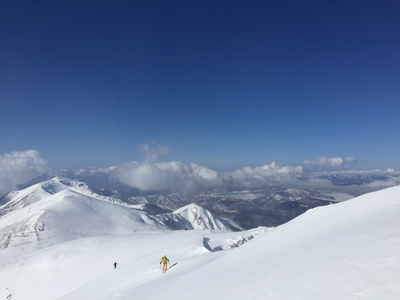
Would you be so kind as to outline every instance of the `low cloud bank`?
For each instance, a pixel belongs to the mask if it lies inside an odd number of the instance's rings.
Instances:
[[[8,154],[0,155],[0,194],[16,189],[18,185],[24,183],[30,179],[40,175],[45,172],[49,172],[50,168],[47,161],[45,159],[41,158],[39,152],[32,150],[25,151],[20,152],[16,151]]]
[[[310,165],[319,170],[343,166],[347,163],[353,163],[357,160],[351,157],[345,158],[336,157],[332,158],[322,157],[312,161],[305,161],[303,166],[292,166],[275,162],[257,167],[246,167],[232,171],[221,172],[195,164],[185,165],[178,161],[156,163],[147,159],[142,162],[133,162],[118,166],[108,171],[112,177],[127,185],[146,191],[150,190],[157,191],[186,192],[192,192],[203,189],[216,188],[233,188],[237,187],[248,188],[264,188],[274,186],[282,186],[323,191],[340,192],[356,195],[400,184],[400,173],[392,169],[384,171],[379,170],[361,171],[310,171]],[[339,179],[343,181],[338,183],[334,181]]]
[[[167,147],[155,143],[151,144],[143,144],[139,147],[145,155],[144,162],[131,162],[117,166],[115,168],[106,170],[110,176],[129,186],[145,191],[152,190],[158,191],[189,192],[199,189],[217,187],[222,185],[223,181],[218,172],[206,167],[197,165],[193,163],[188,166],[176,161],[156,163],[156,160],[165,155],[168,151]]]
[[[260,167],[253,168],[247,167],[231,172],[220,172],[193,163],[188,166],[176,161],[159,163],[150,163],[148,160],[143,162],[133,162],[117,166],[112,172],[112,176],[123,183],[141,190],[160,190],[189,192],[201,189],[218,188],[232,186],[257,187],[264,187],[269,185],[292,177],[302,173],[302,167],[294,167],[278,164],[274,162]]]
[[[326,157],[321,157],[315,160],[305,160],[301,166],[293,166],[275,162],[256,167],[246,167],[232,171],[218,171],[193,163],[186,165],[178,161],[162,162],[155,162],[169,150],[163,146],[143,144],[141,148],[145,156],[143,161],[135,161],[107,168],[87,170],[83,169],[71,171],[77,178],[99,174],[143,191],[175,192],[190,193],[205,189],[220,188],[232,189],[237,188],[264,188],[275,186],[345,193],[356,195],[400,184],[400,172],[390,169],[383,171],[379,170],[357,171],[333,171],[328,169],[342,167],[349,163],[355,163],[356,159],[349,157],[345,158],[337,157],[330,158]],[[51,171],[47,161],[40,156],[39,152],[32,150],[14,152],[0,156],[0,194],[17,189],[18,185],[23,183],[46,172]]]
[[[188,166],[176,161],[160,163],[152,163],[148,161],[142,162],[132,162],[118,166],[113,170],[112,175],[118,179],[123,183],[141,190],[172,191],[174,192],[179,191],[188,192],[199,189],[217,187],[222,185],[223,181],[217,172],[206,167],[191,164]]]
[[[291,180],[295,178],[303,173],[303,166],[291,166],[275,163],[277,162],[272,162],[271,164],[267,164],[262,166],[253,168],[247,167],[231,172],[225,175],[232,178],[232,183],[238,186],[253,187],[263,187],[267,186],[274,185],[279,182],[286,182]]]
[[[347,163],[354,163],[358,161],[355,158],[351,157],[344,157],[346,158],[340,157],[331,157],[331,158],[323,156],[318,158],[314,160],[304,160],[303,163],[304,166],[315,169],[324,169],[328,168],[341,167],[345,165]]]
[[[176,161],[156,163],[156,160],[167,153],[167,148],[156,144],[152,145],[144,144],[140,146],[145,155],[144,162],[131,162],[118,166],[111,170],[108,170],[111,176],[123,183],[135,188],[145,191],[151,190],[158,191],[187,192],[195,191],[200,189],[223,188],[234,186],[253,187],[265,187],[277,182],[295,177],[303,172],[302,166],[293,167],[273,162],[262,166],[253,168],[247,167],[230,172],[221,172],[202,166],[192,163],[188,166]]]

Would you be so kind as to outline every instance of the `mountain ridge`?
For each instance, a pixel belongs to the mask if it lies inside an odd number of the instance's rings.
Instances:
[[[318,207],[280,226],[273,228],[257,228],[251,231],[236,232],[223,230],[147,230],[139,228],[130,234],[118,235],[111,234],[84,236],[42,249],[35,249],[27,243],[18,246],[27,248],[25,252],[16,253],[16,249],[0,249],[0,299],[41,299],[45,300],[60,299],[186,299],[188,295],[192,299],[272,299],[281,300],[304,299],[398,299],[400,295],[400,272],[400,186],[371,193],[333,205]],[[41,230],[40,224],[36,224],[34,206],[28,206],[9,214],[11,215],[31,210],[32,225]],[[167,255],[171,263],[166,274],[160,273],[159,262],[162,255]],[[53,194],[48,202],[71,201]],[[61,192],[72,197],[80,194],[67,190]],[[88,211],[77,217],[84,218],[93,207],[88,206]],[[4,216],[0,220],[0,228],[4,228],[2,223]],[[118,262],[118,267],[114,268],[114,262]]]
[[[96,194],[84,183],[64,178],[56,177],[34,185],[23,190],[11,192],[4,197],[0,210],[0,249],[13,248],[17,249],[25,243],[34,243],[40,248],[47,247],[62,242],[88,236],[118,234],[129,234],[138,230],[203,230],[208,229],[231,230],[242,230],[241,227],[232,222],[218,217],[206,210],[197,206],[199,213],[198,219],[186,219],[182,213],[163,213],[155,215],[150,215],[117,199]],[[201,227],[197,222],[200,220],[205,220]]]

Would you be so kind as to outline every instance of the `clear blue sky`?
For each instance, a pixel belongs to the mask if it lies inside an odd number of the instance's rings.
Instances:
[[[145,143],[155,143],[168,147],[168,153],[163,159],[169,161],[192,162],[213,168],[234,168],[242,166],[257,166],[276,161],[295,165],[306,159],[315,159],[319,157],[354,157],[365,168],[400,168],[400,1],[281,1],[45,1],[5,1],[0,2],[0,154],[35,149],[54,166],[69,168],[94,166],[103,167],[144,159],[138,145]]]

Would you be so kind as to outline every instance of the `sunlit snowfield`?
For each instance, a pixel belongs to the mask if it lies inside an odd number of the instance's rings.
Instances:
[[[226,230],[167,230],[147,217],[143,212],[129,216],[126,208],[117,203],[111,203],[73,191],[60,191],[52,196],[26,205],[1,217],[0,222],[1,251],[0,262],[0,299],[215,299],[400,299],[400,186],[357,197],[341,203],[314,209],[281,226],[274,228],[258,228],[248,231],[234,232]],[[165,275],[161,273],[159,262],[164,254],[170,259],[170,268]],[[71,193],[75,193],[75,198],[71,198]],[[118,262],[117,269],[112,265]]]

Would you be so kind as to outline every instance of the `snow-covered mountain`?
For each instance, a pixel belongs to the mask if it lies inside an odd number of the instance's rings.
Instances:
[[[335,197],[315,191],[307,190],[291,189],[275,187],[262,189],[225,191],[215,190],[204,191],[196,194],[186,195],[177,193],[165,194],[153,194],[138,196],[133,196],[123,200],[128,203],[133,204],[148,204],[157,206],[166,209],[176,210],[184,206],[194,203],[222,217],[233,221],[244,228],[249,229],[261,226],[272,227],[280,225],[313,208],[320,206],[328,205],[336,202]]]
[[[341,203],[315,208],[285,224],[272,229],[262,228],[237,232],[222,230],[149,230],[141,228],[128,234],[120,235],[109,234],[86,236],[37,250],[28,244],[17,247],[27,247],[24,252],[7,253],[9,248],[0,250],[0,299],[77,299],[192,299],[196,300],[213,299],[312,299],[400,299],[400,232],[400,186],[357,197]],[[163,275],[159,269],[160,258],[165,254],[170,260],[169,270]],[[88,207],[88,212],[80,211],[79,218],[83,218],[92,209]],[[1,220],[18,212],[14,211],[2,217]],[[33,204],[18,211],[28,210]],[[114,261],[118,263],[117,269],[113,267]],[[0,224],[0,229],[4,229],[4,224]],[[61,191],[68,194],[72,191]]]
[[[242,230],[239,226],[232,222],[215,216],[208,211],[196,205],[187,207],[171,214],[148,215],[146,212],[135,209],[117,199],[99,195],[95,193],[84,183],[64,178],[57,177],[52,179],[32,186],[20,191],[12,192],[3,197],[0,209],[0,243],[0,249],[9,249],[13,253],[29,248],[34,244],[41,248],[76,239],[89,236],[130,234],[136,231],[179,229],[187,230],[192,229],[209,229]],[[191,213],[184,213],[190,209]]]
[[[99,195],[106,196],[115,200],[120,200],[129,205],[136,205],[145,204],[141,209],[152,215],[176,210],[184,206],[194,203],[221,217],[231,220],[244,228],[249,229],[261,226],[274,227],[285,223],[312,208],[346,200],[355,197],[349,194],[331,190],[327,191],[319,190],[301,189],[290,186],[271,186],[260,188],[239,187],[241,186],[200,190],[192,193],[185,193],[162,191],[143,191],[130,187],[110,178],[105,174],[96,173],[93,169],[93,173],[78,172],[75,174],[70,172],[64,173],[63,177],[85,182],[89,186],[91,191]],[[50,179],[55,175],[47,174],[31,180],[29,183],[24,184],[21,188]]]
[[[166,228],[149,217],[145,212],[135,210],[110,202],[102,201],[87,195],[79,193],[73,190],[65,189],[26,206],[17,210],[13,210],[0,218],[0,249],[9,249],[10,253],[15,253],[27,249],[31,249],[32,245],[42,248],[80,238],[90,236],[124,234],[129,234],[136,230],[160,230]]]
[[[61,177],[53,177],[55,178],[38,183],[19,191],[14,191],[7,194],[0,198],[0,216],[4,215],[10,212],[27,206],[55,194],[65,190],[75,191],[80,194],[92,197],[100,200],[123,203],[114,198],[99,195],[92,191],[85,183]]]
[[[244,230],[243,228],[231,221],[226,219],[221,218],[213,214],[207,210],[197,205],[192,203],[177,210],[171,213],[166,213],[155,216],[155,218],[159,220],[163,223],[168,225],[171,229],[200,230],[209,230],[213,229],[226,230],[230,230],[239,231]]]

